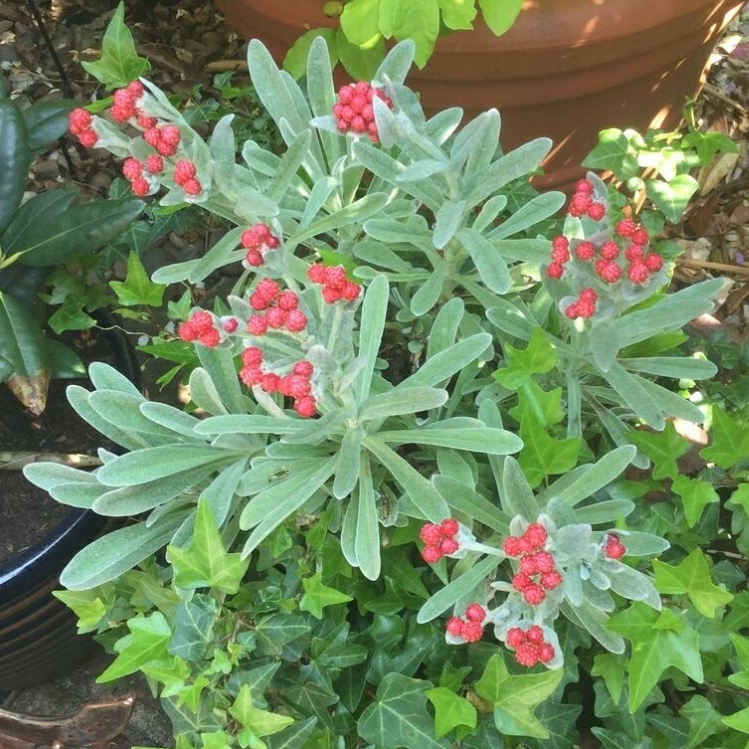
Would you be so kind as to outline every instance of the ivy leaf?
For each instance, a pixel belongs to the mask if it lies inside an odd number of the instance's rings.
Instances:
[[[744,733],[749,733],[749,706],[731,715],[725,716],[722,719],[723,723],[729,727]]]
[[[618,704],[621,698],[622,692],[624,686],[625,668],[625,660],[623,656],[609,653],[600,653],[595,656],[591,675],[596,676],[601,676],[611,699],[614,704]]]
[[[561,406],[562,388],[558,387],[549,391],[543,390],[534,380],[530,379],[520,389],[518,405],[511,409],[508,414],[520,424],[530,419],[542,426],[551,426],[557,424],[563,420],[565,415]]]
[[[102,56],[97,62],[81,62],[83,68],[92,75],[109,89],[123,87],[141,76],[151,68],[150,63],[146,58],[138,57],[132,35],[124,21],[124,3],[120,2],[105,32],[102,42]]]
[[[683,560],[677,566],[672,566],[659,560],[653,560],[653,568],[655,572],[655,585],[660,593],[669,594],[687,594],[695,607],[704,617],[714,618],[718,608],[732,601],[734,596],[722,586],[718,586],[713,583],[707,558],[700,549],[695,549]]]
[[[486,24],[493,33],[498,36],[504,34],[514,23],[521,10],[523,4],[523,0],[502,0],[502,2],[496,2],[493,0],[479,0],[479,4]]]
[[[306,578],[302,582],[304,593],[299,604],[300,610],[310,612],[317,620],[322,620],[323,616],[322,609],[328,606],[344,603],[351,601],[352,597],[341,592],[334,588],[328,587],[322,583],[322,574],[318,572],[310,578]]]
[[[188,601],[183,601],[176,607],[173,627],[174,631],[169,647],[170,654],[192,662],[199,660],[208,656],[213,642],[213,629],[219,614],[217,600],[211,596],[197,594]]]
[[[151,661],[168,660],[167,646],[171,636],[170,626],[161,612],[157,611],[150,615],[137,615],[129,620],[126,625],[131,632],[118,640],[113,649],[119,654],[110,665],[97,679],[97,683],[105,683],[136,672]]]
[[[391,672],[385,675],[377,689],[377,700],[366,708],[358,722],[358,734],[367,742],[379,747],[433,749],[448,749],[452,744],[446,740],[434,738],[433,722],[426,708],[426,692],[433,686],[429,682],[404,676],[398,673]]]
[[[715,463],[722,468],[729,468],[746,458],[749,453],[749,432],[744,425],[740,425],[717,406],[713,411],[712,434],[712,444],[708,447],[703,449],[700,454],[706,461]]]
[[[432,53],[434,45],[439,33],[440,17],[440,10],[437,0],[412,0],[407,4],[399,0],[381,0],[380,5],[379,25],[381,33],[387,38],[395,37],[399,41],[406,39],[412,39],[416,46],[414,61],[419,68],[423,68]]]
[[[166,285],[151,282],[136,252],[131,252],[128,257],[126,278],[124,282],[116,281],[111,281],[109,285],[117,295],[119,304],[126,306],[146,305],[156,307],[161,306]]]
[[[630,148],[629,140],[621,130],[616,128],[603,129],[599,134],[599,142],[583,161],[582,166],[595,170],[612,171],[619,180],[627,180],[637,175],[639,171],[637,159]]]
[[[542,328],[536,328],[525,350],[517,349],[506,343],[504,349],[509,365],[494,373],[494,377],[505,387],[512,390],[518,390],[535,374],[540,374],[550,371],[556,364],[557,356],[547,335]]]
[[[722,622],[727,632],[735,632],[741,629],[749,627],[749,591],[742,591],[736,595],[731,603],[729,613]],[[749,664],[746,665],[749,669]]]
[[[672,491],[681,497],[686,520],[689,527],[694,527],[699,520],[705,507],[710,504],[719,502],[719,496],[710,483],[681,475],[673,482]]]
[[[629,697],[628,704],[630,712],[635,712],[657,683],[660,676],[668,667],[673,666],[680,670],[699,684],[704,680],[699,648],[699,634],[685,624],[668,608],[659,613],[641,602],[633,602],[629,608],[610,617],[606,627],[629,640],[632,646],[629,671]]]
[[[677,224],[681,218],[692,196],[699,189],[699,184],[695,178],[688,174],[679,174],[667,182],[660,180],[647,180],[646,185],[646,195],[664,215],[670,223]]]
[[[476,683],[475,692],[493,705],[495,722],[499,731],[508,735],[527,736],[542,739],[548,739],[550,734],[534,715],[534,709],[550,696],[561,680],[563,673],[562,669],[557,669],[538,674],[511,675],[508,671],[502,655],[496,654],[490,658],[480,680]]]
[[[575,468],[583,439],[575,437],[560,439],[554,438],[540,425],[532,420],[521,422],[519,433],[524,445],[518,457],[518,461],[530,485],[534,487],[541,483],[547,476],[563,474]]]
[[[240,553],[227,553],[207,502],[201,498],[198,503],[194,532],[188,547],[182,548],[171,545],[167,546],[167,558],[174,568],[175,586],[191,589],[205,587],[229,594],[236,594],[249,565],[250,559],[242,560]]]
[[[705,740],[723,730],[722,717],[713,707],[709,700],[701,695],[693,695],[680,711],[680,715],[689,721],[689,731],[686,749],[702,746]]]
[[[473,28],[473,22],[477,14],[474,2],[465,2],[462,0],[438,0],[442,16],[442,21],[447,28],[454,30],[469,30]]]
[[[251,690],[248,684],[243,684],[233,704],[229,709],[229,713],[236,719],[245,730],[249,730],[256,738],[275,734],[294,723],[294,719],[292,717],[256,708],[253,704]]]
[[[653,432],[631,431],[627,433],[627,439],[635,445],[649,458],[653,461],[653,478],[657,480],[665,478],[676,479],[679,475],[677,459],[688,451],[690,442],[678,434],[672,422],[667,422],[665,428],[659,432]]]
[[[440,686],[425,692],[426,696],[433,705],[435,710],[435,736],[440,738],[458,726],[466,726],[474,730],[477,723],[477,710],[468,700],[445,687]]]
[[[604,729],[597,727],[593,727],[591,732],[600,740],[602,749],[651,749],[652,745],[651,739],[644,735],[639,742],[635,744],[631,737],[622,733]]]

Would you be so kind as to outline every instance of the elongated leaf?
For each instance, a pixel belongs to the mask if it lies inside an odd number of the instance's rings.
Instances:
[[[451,419],[439,421],[435,426],[427,426],[416,429],[380,431],[376,437],[384,442],[399,444],[411,443],[438,446],[459,450],[466,450],[496,455],[505,455],[522,450],[523,444],[519,437],[506,430],[486,427],[476,420],[469,420],[479,425],[475,426],[463,425],[463,419],[453,428]]]
[[[23,113],[27,129],[30,149],[34,151],[60,138],[68,131],[69,123],[69,113],[76,107],[76,102],[68,100],[57,100],[55,101],[44,101],[36,103],[25,109]]]
[[[173,431],[149,419],[141,412],[140,407],[144,401],[142,396],[110,390],[98,390],[91,393],[89,400],[91,407],[116,427],[124,431],[141,432],[149,434],[171,442],[181,441]]]
[[[717,373],[717,367],[713,362],[701,359],[682,357],[643,357],[641,358],[630,358],[621,360],[622,365],[628,370],[662,376],[683,379],[709,379]]]
[[[467,203],[470,208],[480,203],[489,196],[513,180],[525,175],[529,175],[538,168],[551,149],[552,143],[549,138],[537,138],[500,157],[489,166],[477,173],[467,186]]]
[[[723,285],[723,279],[711,279],[682,289],[675,293],[669,294],[655,306],[639,310],[626,315],[616,325],[617,336],[620,348],[646,339],[666,329],[671,330],[677,329],[712,308],[713,299]],[[604,330],[602,335],[610,335],[610,331]]]
[[[363,444],[389,472],[406,493],[417,510],[430,522],[439,522],[450,515],[448,505],[435,489],[433,485],[404,459],[382,441],[373,437],[367,437]]]
[[[442,389],[427,387],[409,387],[396,389],[383,393],[371,396],[362,404],[359,415],[362,420],[380,419],[395,415],[412,414],[437,408],[447,401],[448,395],[446,391]]]
[[[446,200],[441,207],[437,214],[433,237],[434,246],[438,249],[443,249],[453,237],[458,229],[462,221],[466,206],[466,202],[463,200],[455,202]]]
[[[501,557],[486,557],[472,567],[466,572],[439,590],[424,603],[418,614],[417,619],[418,623],[426,623],[439,616],[449,608],[457,603],[457,601],[470,593],[496,568],[500,561]]]
[[[161,479],[201,466],[217,465],[228,461],[232,462],[244,456],[238,451],[220,449],[209,445],[183,445],[177,444],[147,448],[117,457],[100,468],[97,474],[98,478],[104,485],[114,487],[123,486],[131,486]]]
[[[574,506],[615,480],[632,461],[637,451],[633,445],[623,445],[607,453],[593,465],[580,466],[575,469],[572,475],[568,474],[558,480],[539,495],[539,501],[543,503],[551,497],[555,497],[571,506]],[[570,480],[573,474],[575,479]]]
[[[431,357],[412,375],[399,384],[395,389],[418,386],[432,387],[449,379],[452,375],[466,367],[486,351],[491,342],[491,335],[484,333],[476,333],[435,354]]]
[[[362,361],[362,365],[354,381],[353,388],[359,403],[368,397],[374,369],[382,338],[389,299],[389,286],[385,276],[381,275],[375,278],[369,286],[365,295],[362,307],[359,352]]]
[[[490,290],[498,294],[504,294],[509,290],[511,282],[507,265],[497,249],[478,232],[472,229],[462,229],[458,234],[458,239],[470,255],[483,282]]]
[[[15,237],[14,242],[4,249],[11,252],[23,252],[21,262],[32,267],[41,267],[59,264],[73,258],[87,255],[114,240],[142,213],[145,203],[139,199],[128,198],[119,200],[92,201],[74,206],[50,222],[37,222],[29,226],[24,233]]]
[[[185,513],[179,513],[169,517],[150,527],[140,523],[116,530],[92,542],[74,556],[62,572],[60,579],[60,584],[71,590],[87,590],[115,579],[155,552],[166,546],[176,529],[185,517]]]
[[[32,158],[29,146],[26,124],[20,109],[17,104],[8,98],[0,99],[0,173],[2,177],[0,184],[0,234],[7,227],[20,205],[26,185],[28,173]],[[7,255],[9,247],[3,245],[3,250]]]
[[[420,284],[411,299],[410,309],[413,314],[418,317],[425,315],[428,312],[437,304],[441,296],[445,280],[447,276],[448,268],[446,263],[440,260],[435,268],[427,277],[424,282]]]
[[[242,554],[247,557],[267,536],[296,511],[329,479],[335,469],[335,459],[330,459],[307,471],[295,472],[292,478],[256,495],[245,507],[240,517],[240,526],[244,529],[254,528],[246,542]]]
[[[555,214],[562,208],[566,201],[565,193],[552,191],[540,194],[523,205],[491,232],[490,239],[494,241],[527,231],[531,227]]]
[[[472,518],[503,535],[508,535],[510,518],[505,514],[501,508],[477,492],[471,490],[464,484],[452,477],[438,474],[432,477],[432,482],[437,490],[449,505],[457,512]]]
[[[643,380],[635,375],[629,373],[615,360],[606,374],[606,378],[611,385],[631,410],[646,422],[654,429],[662,429],[664,425],[664,413],[650,393],[643,386]]]
[[[376,496],[374,488],[368,454],[364,451],[362,455],[358,486],[358,497],[354,551],[356,561],[365,577],[371,580],[375,580],[379,578],[381,568],[379,522],[376,503]]]
[[[334,496],[338,499],[342,499],[350,495],[354,489],[359,479],[361,460],[363,433],[360,429],[350,429],[344,435],[338,453],[337,465],[332,489]]]

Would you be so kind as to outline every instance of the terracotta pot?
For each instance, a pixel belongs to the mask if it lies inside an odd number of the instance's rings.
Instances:
[[[526,0],[517,22],[506,35],[495,37],[481,22],[473,32],[456,32],[441,38],[425,69],[411,74],[408,84],[421,94],[427,112],[459,104],[470,117],[494,106],[502,113],[502,145],[506,151],[537,136],[550,136],[556,145],[545,165],[547,175],[541,186],[568,189],[583,172],[579,164],[596,144],[598,131],[608,127],[633,128],[643,132],[650,126],[678,127],[686,97],[695,97],[702,84],[706,62],[722,30],[744,5],[746,0]],[[323,0],[216,0],[218,7],[243,36],[263,40],[279,63],[294,40],[307,29],[335,24],[322,13]]]
[[[76,616],[51,593],[59,588],[59,574],[73,555],[112,525],[111,519],[81,509],[71,509],[65,518],[37,545],[0,563],[0,689],[12,690],[43,682],[63,674],[84,660],[91,651],[92,641],[77,634]],[[111,353],[110,362],[140,387],[140,373],[132,344],[126,334],[116,327],[114,318],[106,310],[95,315],[102,326],[109,329],[101,332]],[[76,416],[71,407],[69,418],[73,429]]]

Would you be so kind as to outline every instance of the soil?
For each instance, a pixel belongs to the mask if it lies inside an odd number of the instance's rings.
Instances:
[[[69,384],[76,384],[91,387],[90,381],[84,378],[72,380],[52,380],[46,410],[40,417],[35,417],[19,405],[8,388],[0,384],[0,452],[11,451],[95,456],[98,448],[107,445],[105,439],[92,427],[82,420],[67,402],[65,390]],[[25,479],[18,463],[4,464],[0,459],[0,563],[38,544],[67,515],[69,508],[52,500],[45,491],[33,485]],[[83,335],[69,336],[67,340],[86,364],[96,360],[110,361],[112,356],[107,343],[89,332]]]

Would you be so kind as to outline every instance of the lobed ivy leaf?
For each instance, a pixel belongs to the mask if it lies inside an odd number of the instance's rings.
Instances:
[[[138,57],[132,35],[124,21],[124,2],[120,2],[117,7],[113,16],[108,25],[102,40],[102,56],[97,62],[81,62],[82,67],[109,89],[122,87],[146,73],[151,67],[149,61],[145,58]]]
[[[227,552],[206,500],[201,499],[198,503],[194,529],[190,543],[186,548],[180,548],[170,544],[167,548],[167,558],[174,568],[175,584],[183,588],[191,589],[207,587],[225,593],[234,594],[238,592],[240,584],[249,566],[249,559],[242,560],[241,554]]]
[[[357,724],[359,736],[375,746],[409,749],[414,746],[423,749],[448,749],[452,742],[435,737],[433,722],[426,708],[426,693],[433,686],[430,682],[407,677],[399,673],[392,672],[385,675],[377,689],[376,700],[364,710]]]
[[[172,631],[162,612],[156,611],[148,615],[139,614],[132,617],[127,621],[127,626],[131,633],[122,637],[115,643],[114,648],[118,655],[105,671],[95,680],[99,683],[105,683],[136,672],[143,666],[151,661],[169,659],[167,650]]]
[[[715,585],[712,580],[708,559],[700,549],[695,549],[677,565],[673,566],[659,560],[654,560],[652,564],[655,572],[655,585],[659,592],[665,594],[687,594],[695,607],[704,617],[714,618],[718,609],[733,601],[734,596],[722,586]]]
[[[702,683],[704,677],[699,645],[699,635],[695,630],[686,625],[669,609],[665,609],[660,613],[640,602],[633,602],[629,608],[610,617],[607,625],[608,629],[625,637],[632,645],[629,670],[629,708],[632,713],[643,703],[665,670],[672,666],[678,669],[698,683]]]
[[[551,735],[534,714],[534,710],[552,694],[561,680],[563,673],[562,669],[548,670],[544,673],[513,675],[508,671],[502,655],[494,654],[489,660],[480,679],[475,686],[476,693],[493,706],[495,723],[499,731],[506,735],[525,736],[546,739]]]

